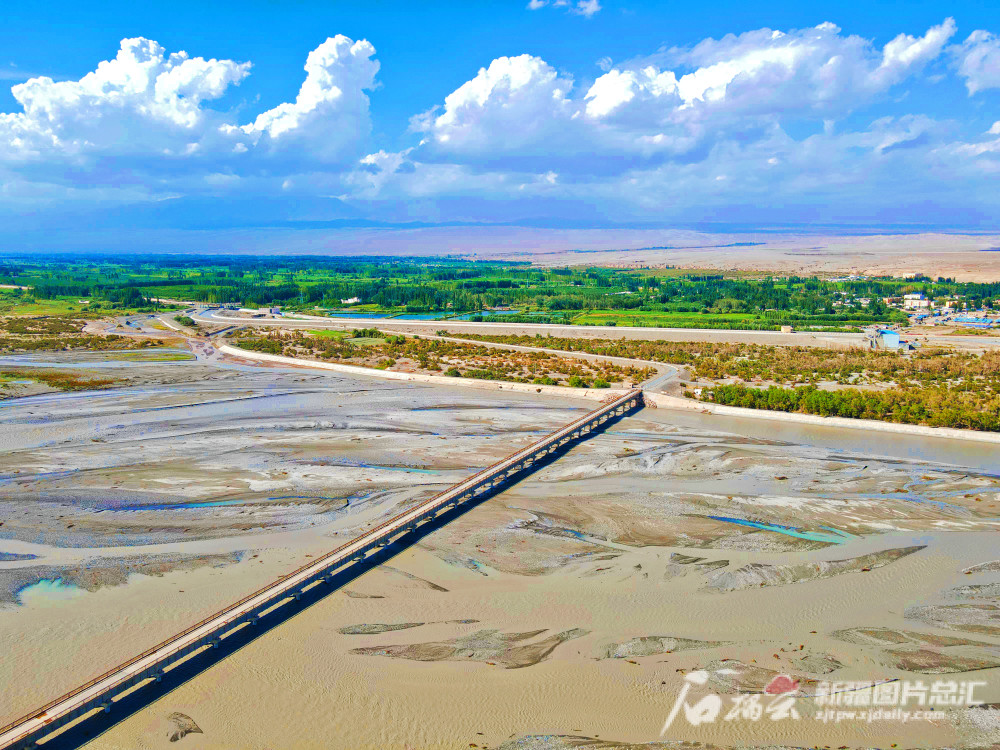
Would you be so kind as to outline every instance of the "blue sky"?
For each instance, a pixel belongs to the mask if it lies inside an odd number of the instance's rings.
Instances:
[[[879,225],[995,229],[1000,201],[1000,5],[986,2],[645,2],[630,0],[553,0],[425,3],[245,0],[241,2],[7,3],[0,35],[0,235],[7,247],[55,248],[83,232],[93,246],[118,247],[122,236],[134,247],[141,232],[180,230],[195,234],[177,241],[197,249],[197,232],[402,223],[525,223],[556,226]]]

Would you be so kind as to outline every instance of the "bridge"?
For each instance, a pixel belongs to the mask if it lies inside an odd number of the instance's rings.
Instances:
[[[222,610],[0,729],[0,750],[31,748],[60,729],[95,711],[112,712],[117,698],[163,678],[165,672],[206,649],[216,647],[245,627],[251,627],[289,601],[297,600],[308,590],[332,582],[333,576],[372,557],[387,546],[417,535],[422,528],[450,511],[475,505],[496,493],[499,489],[530,474],[558,451],[595,435],[609,422],[643,408],[643,392],[637,389],[616,397],[580,418],[438,494],[368,530],[359,536],[234,603]]]

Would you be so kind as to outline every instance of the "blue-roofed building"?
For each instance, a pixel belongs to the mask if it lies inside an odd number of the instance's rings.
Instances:
[[[886,329],[880,329],[878,332],[878,346],[883,349],[896,351],[900,346],[900,335],[898,331]]]
[[[954,322],[970,327],[983,328],[988,328],[993,326],[1000,322],[1000,319],[991,319],[986,317],[972,316],[959,316],[954,319]]]

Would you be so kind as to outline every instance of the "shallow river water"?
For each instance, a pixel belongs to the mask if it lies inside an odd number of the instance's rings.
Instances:
[[[622,421],[323,600],[93,740],[93,748],[167,748],[174,714],[189,716],[203,731],[182,739],[190,748],[487,748],[548,750],[655,741],[687,673],[704,669],[711,690],[725,696],[762,690],[777,674],[789,674],[811,692],[820,681],[979,679],[984,700],[1000,702],[1000,551],[1000,480],[995,446],[649,408]],[[105,391],[41,395],[0,404],[0,723],[114,665],[414,502],[459,480],[593,407],[590,402],[404,384],[292,369],[272,369],[202,361],[129,365],[146,379],[139,385]],[[709,742],[720,746],[976,747],[1000,726],[996,712],[941,711],[934,721],[822,724],[814,701],[801,700],[799,723],[721,722],[700,727],[678,720],[664,739]]]

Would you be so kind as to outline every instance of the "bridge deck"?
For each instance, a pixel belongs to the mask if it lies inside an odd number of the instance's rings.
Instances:
[[[217,645],[221,637],[248,623],[256,622],[257,617],[329,576],[334,568],[362,560],[368,552],[389,544],[393,536],[404,534],[435,517],[439,512],[477,498],[516,475],[526,472],[534,463],[567,443],[591,436],[605,421],[642,407],[643,399],[640,389],[619,397],[429,499],[365,532],[359,536],[144,652],[0,729],[0,749],[24,747],[96,708],[112,709],[114,697],[149,679],[158,679],[164,668],[209,645]]]

